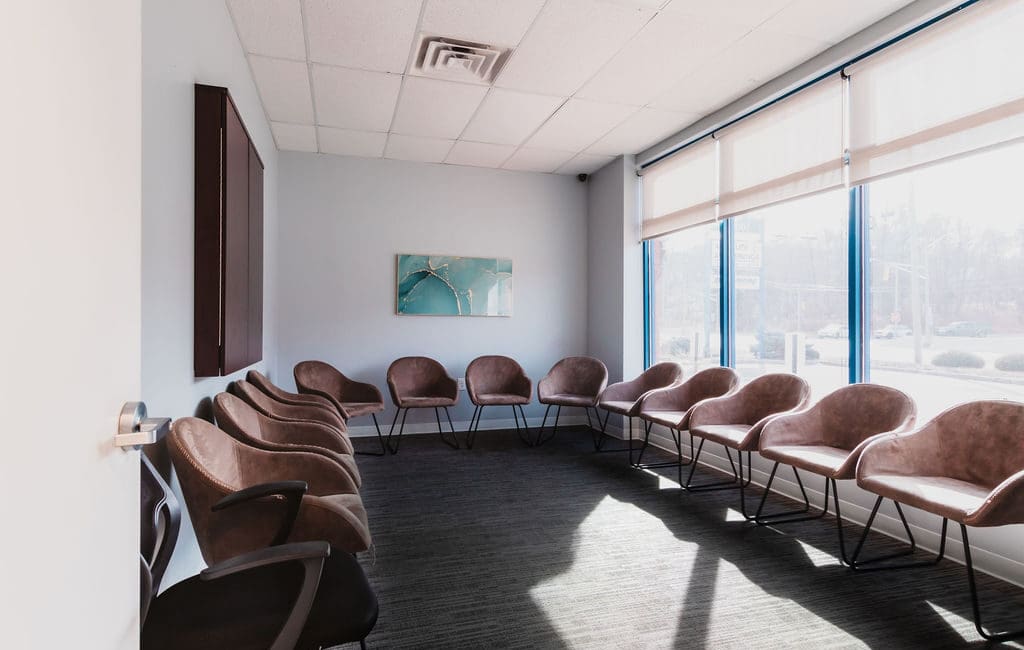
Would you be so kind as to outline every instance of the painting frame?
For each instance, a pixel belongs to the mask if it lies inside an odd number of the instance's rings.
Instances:
[[[441,254],[397,253],[395,257],[395,314],[399,316],[419,316],[509,318],[513,315],[513,259],[509,257],[487,257]]]

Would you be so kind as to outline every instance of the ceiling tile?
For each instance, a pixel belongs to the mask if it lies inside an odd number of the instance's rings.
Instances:
[[[318,130],[320,151],[324,153],[353,156],[370,157],[382,157],[387,137],[387,133],[357,131],[324,127],[319,127]]]
[[[631,41],[577,93],[577,97],[598,101],[613,102],[642,106],[672,87],[679,77],[699,67],[746,33],[747,29],[734,23],[694,17],[677,13],[661,13],[645,26],[635,38]]]
[[[369,131],[388,131],[401,85],[401,76],[326,66],[314,65],[312,71],[318,123],[327,126]]]
[[[453,139],[458,137],[476,110],[487,91],[487,87],[414,77],[406,77],[399,104],[391,130],[400,134]]]
[[[473,142],[460,140],[456,142],[443,162],[450,164],[495,168],[500,167],[516,150],[516,146]]]
[[[419,30],[432,35],[450,37],[480,43],[510,47],[517,45],[544,4],[544,0],[427,0]]]
[[[638,152],[680,130],[698,119],[700,114],[673,112],[644,108],[629,118],[587,149],[587,153],[603,155],[611,155],[628,154]]]
[[[228,5],[244,50],[249,53],[271,57],[286,58],[296,60],[304,60],[306,55],[300,8],[297,0],[228,0]]]
[[[598,170],[614,159],[614,156],[609,156],[581,153],[576,156],[557,170],[557,174],[577,175],[582,173],[589,174]]]
[[[521,147],[502,165],[502,168],[512,170],[549,173],[553,172],[574,157],[574,152],[567,152]]]
[[[805,61],[829,47],[827,42],[786,34],[761,27],[748,34],[705,65],[678,80],[675,86],[653,100],[651,106],[657,108],[703,114],[709,113]]]
[[[272,133],[279,150],[317,152],[316,132],[314,127],[310,125],[300,125],[271,122]]]
[[[303,0],[305,8],[310,57],[313,62],[384,72],[402,72],[406,67],[420,10],[421,0]]]
[[[390,159],[406,160],[424,162],[442,162],[454,144],[454,140],[451,140],[399,135],[393,133],[388,135],[387,143],[384,156]]]
[[[794,0],[762,25],[766,28],[814,39],[837,43],[910,3],[913,0],[859,0],[853,3],[846,0]]]
[[[519,144],[531,134],[564,102],[564,98],[530,94],[496,88],[489,92],[462,136],[468,140],[501,144]]]
[[[724,2],[715,0],[672,0],[664,6],[664,10],[670,12],[678,12],[690,15],[725,20],[743,25],[749,28],[753,28],[759,25],[777,13],[793,0],[729,0]]]
[[[277,59],[273,59],[250,55],[250,66],[268,118],[273,121],[312,124],[314,120],[312,98],[310,90],[308,69],[306,63]]]
[[[603,136],[637,110],[635,107],[613,104],[598,103],[584,100],[570,99],[528,140],[529,147],[567,151],[581,151]]]
[[[599,69],[655,14],[652,10],[589,0],[549,0],[497,79],[497,86],[553,95],[568,96],[575,92]]]

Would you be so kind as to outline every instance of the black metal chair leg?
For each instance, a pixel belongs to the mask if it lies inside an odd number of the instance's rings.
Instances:
[[[466,449],[472,449],[475,441],[476,431],[479,425],[479,416],[482,414],[483,406],[477,404],[474,409],[466,435]]]
[[[393,433],[394,427],[398,419],[398,415],[404,410],[399,408],[396,414],[389,433],[387,443],[392,455],[397,455],[405,425],[405,424],[409,409],[404,409],[406,411],[402,415],[402,419],[398,436],[395,440],[395,445],[392,447],[390,443],[391,437]]]
[[[682,488],[687,491],[697,492],[704,491],[713,491],[727,489],[736,489],[741,479],[736,471],[736,467],[732,460],[729,448],[726,448],[727,455],[733,470],[733,478],[730,480],[713,482],[701,484],[694,484],[692,480],[699,458],[706,440],[702,437],[691,462],[691,468],[686,483]]]
[[[889,563],[877,566],[864,566],[913,554],[916,549],[916,544],[908,523],[899,504],[894,501],[896,508],[908,536],[910,547],[901,551],[865,560],[858,559],[884,497],[878,496],[860,539],[855,549],[852,557],[848,560],[847,565],[851,570],[858,571],[892,570],[897,569],[933,566],[939,563],[944,557],[948,524],[948,519],[943,518],[942,523],[939,553],[935,559],[902,563]]]
[[[764,514],[763,510],[766,500],[780,463],[776,462],[774,465],[765,488],[765,492],[763,496],[754,520],[759,526],[792,523],[814,520],[822,518],[828,513],[829,507],[830,492],[832,480],[826,476],[825,480],[824,503],[821,510],[815,514],[809,515],[804,514],[811,510],[810,501],[797,469],[793,467],[794,475],[804,500],[803,508],[794,510]]]
[[[379,456],[383,456],[387,454],[388,448],[383,436],[375,413],[371,414],[377,433],[378,438],[381,448],[380,452],[356,451],[355,454],[360,455]]]
[[[517,408],[518,406],[519,415],[522,420],[523,433],[520,432],[517,418],[517,433],[521,441],[525,443],[529,447],[534,446],[530,437],[530,433],[525,414],[521,404],[519,405],[512,405],[513,412],[515,417]]]
[[[360,646],[361,650],[366,650],[366,646],[365,639],[360,639]]]
[[[548,404],[546,407],[545,411],[539,431],[534,446],[539,446],[545,443],[550,440],[552,436],[545,439],[543,437],[544,430],[549,413],[552,405]]]
[[[966,525],[961,523],[960,526],[963,543],[965,561],[971,597],[975,627],[979,634],[988,641],[1003,641],[1024,636],[1024,628],[999,632],[991,632],[985,629],[982,620],[973,564]]]
[[[452,443],[445,438],[441,424],[438,407],[434,407],[436,417],[438,426],[438,433],[444,443],[450,447],[457,450],[460,448],[456,432],[455,432],[454,427],[449,414],[448,407],[444,407],[451,431],[453,440]]]
[[[610,411],[607,411],[600,431],[594,439],[594,443],[595,451],[601,451],[604,444],[607,426],[610,415]],[[595,406],[594,409],[600,422],[600,415]]]

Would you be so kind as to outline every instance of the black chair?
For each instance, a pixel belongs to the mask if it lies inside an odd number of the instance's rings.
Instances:
[[[327,542],[307,542],[275,545],[220,562],[154,596],[176,542],[180,509],[174,495],[144,455],[142,459],[141,538],[141,648],[146,649],[183,649],[270,648],[274,650],[318,648],[356,641],[365,649],[365,638],[377,623],[378,602],[357,560],[347,553],[333,551]],[[295,506],[286,510],[276,541],[286,539],[298,510],[294,495],[301,497],[302,481],[288,481],[280,485],[266,484],[231,494],[214,507],[227,508],[259,498],[285,498]]]

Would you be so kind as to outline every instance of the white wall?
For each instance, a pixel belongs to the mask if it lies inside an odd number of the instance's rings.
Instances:
[[[385,374],[390,361],[405,355],[425,355],[439,360],[453,376],[462,376],[469,361],[483,354],[502,354],[518,359],[535,383],[559,357],[586,352],[586,231],[584,186],[573,177],[410,162],[292,153],[281,153],[281,222],[279,292],[279,360],[273,380],[293,388],[291,369],[297,361],[322,358],[352,377],[377,384],[387,397]],[[512,258],[514,279],[513,317],[507,318],[400,316],[395,315],[395,257],[399,252]],[[512,423],[509,408],[487,408],[481,428]],[[410,413],[408,423],[425,423],[405,430],[436,430],[432,412]],[[457,425],[468,422],[472,409],[464,392],[452,416]],[[353,421],[352,432],[363,435],[373,423],[368,419]],[[538,417],[542,412],[535,403],[526,409],[528,416]],[[381,419],[390,423],[391,408]]]
[[[142,4],[142,194],[143,200],[142,263],[142,393],[151,415],[177,418],[195,414],[203,400],[213,396],[244,371],[228,378],[198,379],[193,377],[194,117],[194,83],[228,87],[265,165],[264,182],[264,362],[256,366],[263,369],[274,365],[277,309],[275,303],[278,155],[245,59],[224,2],[217,0],[176,0],[172,2],[147,1]],[[165,586],[193,574],[203,566],[189,521],[185,518],[176,554],[165,579]]]

